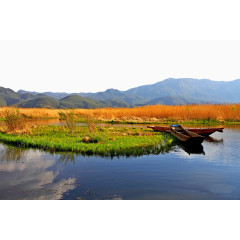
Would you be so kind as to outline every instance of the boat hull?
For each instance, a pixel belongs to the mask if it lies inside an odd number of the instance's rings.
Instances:
[[[180,125],[175,125],[170,128],[171,130],[170,129],[171,134],[175,137],[180,141],[189,144],[193,144],[193,145],[197,144],[201,144],[203,142],[204,138],[203,136],[197,134],[185,129]]]
[[[223,132],[223,129],[225,128],[187,128],[185,129],[194,133],[198,134],[202,136],[208,136],[214,133],[215,132]],[[171,132],[171,128],[167,126],[148,126],[148,128],[150,128],[157,132]]]

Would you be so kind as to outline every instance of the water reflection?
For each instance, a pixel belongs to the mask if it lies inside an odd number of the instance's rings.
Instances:
[[[219,139],[217,139],[209,136],[205,138],[205,141],[217,144],[223,144],[223,138]]]
[[[203,154],[205,155],[204,149],[202,144],[189,145],[189,144],[180,143],[178,146],[182,149],[187,153],[190,155],[191,154]]]
[[[18,161],[22,158],[23,158],[27,151],[20,148],[18,148],[10,146],[7,147],[2,145],[0,148],[0,161]]]
[[[61,199],[64,193],[75,188],[76,179],[72,177],[55,182],[60,170],[57,168],[50,169],[55,165],[55,159],[49,154],[43,153],[37,150],[24,150],[20,148],[11,147],[4,145],[0,145],[0,161],[1,159],[0,168],[0,199]]]
[[[75,154],[73,153],[62,153],[60,156],[59,160],[58,160],[60,163],[64,163],[66,165],[70,163],[76,164],[75,163]]]
[[[205,153],[204,148],[202,144],[190,144],[178,142],[180,143],[177,144],[179,148],[180,148],[190,155],[193,154],[201,154],[205,155]],[[215,145],[223,144],[224,143],[223,138],[219,139],[212,137],[209,136],[204,139],[204,142],[208,142],[208,143],[212,144],[212,148],[214,144]]]

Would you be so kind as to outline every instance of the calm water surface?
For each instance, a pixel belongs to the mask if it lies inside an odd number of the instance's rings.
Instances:
[[[203,142],[202,146],[198,149],[190,149],[183,146],[178,146],[169,153],[156,155],[149,155],[138,157],[103,158],[95,156],[89,157],[72,154],[52,154],[36,150],[24,150],[6,145],[0,144],[0,199],[116,199],[240,199],[240,128],[229,128],[224,130],[224,133],[213,133],[213,138]]]

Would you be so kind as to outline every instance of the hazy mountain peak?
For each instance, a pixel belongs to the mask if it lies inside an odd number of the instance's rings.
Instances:
[[[111,89],[108,89],[104,92],[109,93],[117,93],[122,92],[118,90],[113,88],[109,88]]]

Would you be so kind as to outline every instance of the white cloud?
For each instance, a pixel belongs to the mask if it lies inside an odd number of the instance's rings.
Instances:
[[[70,190],[73,190],[76,186],[76,179],[74,178],[62,179],[58,181],[54,181],[59,174],[59,169],[51,169],[55,163],[55,157],[45,153],[43,153],[37,150],[25,151],[17,148],[5,147],[2,145],[0,145],[0,152],[1,158],[0,171],[5,174],[0,175],[0,193],[3,199],[61,199],[64,193]],[[10,175],[9,172],[13,172]],[[55,156],[59,157],[58,155]]]

